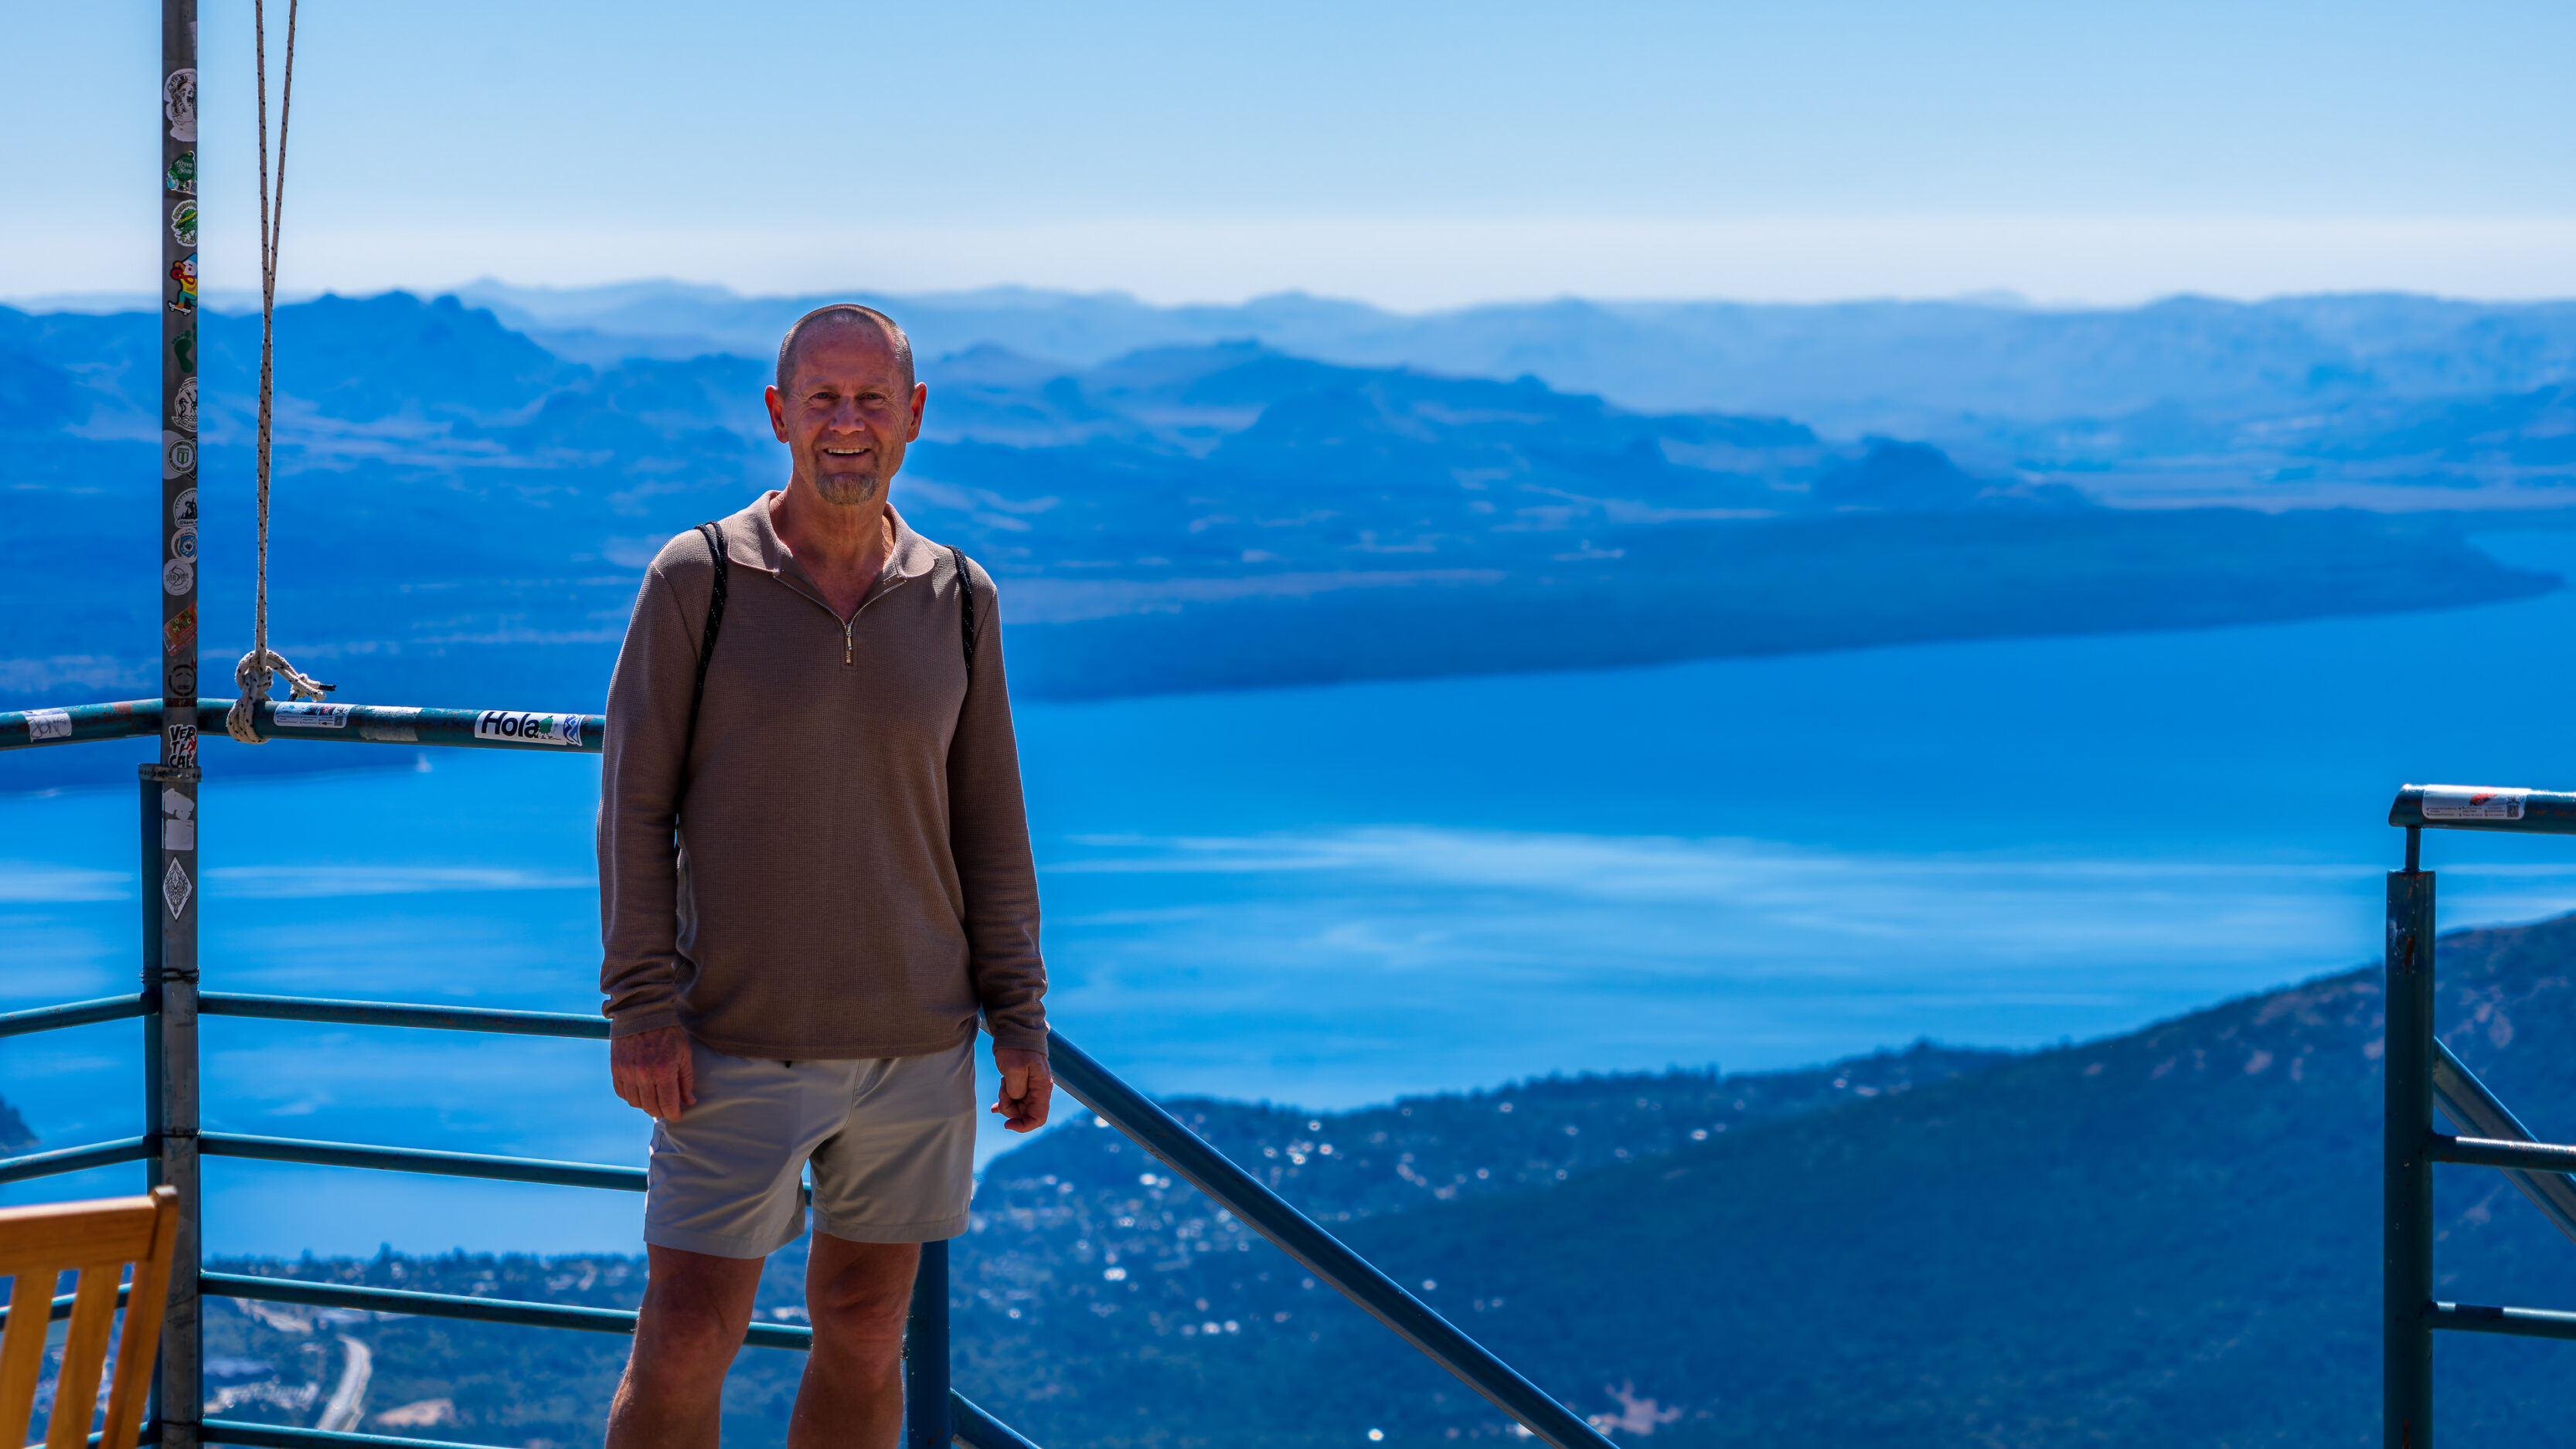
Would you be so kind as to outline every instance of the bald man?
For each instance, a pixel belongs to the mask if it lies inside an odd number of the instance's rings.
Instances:
[[[1022,1133],[1046,1123],[1051,1095],[1035,885],[991,579],[962,554],[912,532],[887,497],[927,404],[903,330],[876,310],[842,304],[807,314],[784,337],[766,407],[790,465],[786,487],[666,545],[647,571],[611,684],[598,832],[603,924],[602,987],[616,1093],[654,1119],[645,1214],[649,1278],[630,1361],[610,1414],[610,1449],[718,1445],[721,1385],[751,1316],[764,1259],[808,1231],[799,1174],[813,1174],[807,1301],[815,1338],[788,1432],[792,1449],[895,1445],[901,1420],[900,1340],[921,1245],[966,1230],[975,1132],[973,1047],[979,1025],[990,1034],[1002,1092],[991,1109]]]

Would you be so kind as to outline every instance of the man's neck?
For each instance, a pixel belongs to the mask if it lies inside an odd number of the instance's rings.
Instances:
[[[843,617],[855,611],[883,569],[892,547],[891,521],[883,494],[861,505],[832,504],[801,480],[792,482],[770,506],[771,522],[782,544],[824,592],[827,602]]]

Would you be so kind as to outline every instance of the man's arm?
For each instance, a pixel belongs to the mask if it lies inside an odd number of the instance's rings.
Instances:
[[[676,826],[689,697],[695,678],[695,640],[689,631],[682,594],[711,592],[711,572],[698,534],[676,538],[646,572],[610,686],[597,828],[603,951],[601,974],[604,1013],[612,1020],[612,1083],[621,1099],[659,1118],[675,1117],[692,1099],[686,1036],[678,1026],[675,993],[677,894]]]
[[[962,584],[974,590],[977,637],[968,691],[949,753],[951,847],[963,898],[970,974],[1003,1080],[1002,1098],[994,1106],[1013,1130],[1026,1132],[1045,1124],[1053,1083],[1046,1067],[1048,1028],[1043,1002],[1047,981],[1039,943],[1039,903],[1002,653],[996,593],[989,578],[976,569]]]

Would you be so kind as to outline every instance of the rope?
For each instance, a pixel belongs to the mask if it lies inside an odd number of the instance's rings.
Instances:
[[[254,0],[256,86],[258,95],[262,317],[261,358],[257,406],[256,479],[257,521],[257,576],[253,649],[236,666],[239,694],[227,715],[227,730],[236,741],[254,744],[263,742],[256,726],[256,704],[268,700],[275,674],[286,677],[293,697],[319,701],[332,687],[309,678],[268,647],[268,563],[274,379],[274,318],[278,243],[281,229],[298,0],[290,0],[276,152],[276,186],[271,196],[265,56],[264,0]]]

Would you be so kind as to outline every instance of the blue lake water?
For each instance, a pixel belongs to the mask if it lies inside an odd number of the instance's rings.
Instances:
[[[1339,1106],[1559,1071],[1792,1065],[1915,1039],[2023,1046],[2119,1031],[2214,1000],[2369,961],[2378,947],[2380,876],[2399,852],[2384,809],[2402,781],[2576,786],[2576,594],[2459,612],[2186,633],[1952,644],[1606,672],[1434,681],[1020,709],[1059,1026],[1148,1089]],[[208,988],[590,1011],[596,959],[590,827],[597,773],[590,759],[449,751],[415,768],[205,786],[204,972]],[[608,1096],[596,1044],[207,1022],[207,1125],[229,1131],[639,1162],[643,1123]],[[626,1196],[216,1161],[209,1168],[210,1251],[632,1248],[640,1203]],[[131,989],[136,923],[129,793],[0,799],[0,1010]],[[122,1023],[0,1043],[0,1090],[53,1148],[139,1131],[138,1026]],[[2434,836],[2447,924],[2524,920],[2576,908],[2576,841]],[[2576,534],[2506,534],[2486,541],[2510,560],[2576,573]],[[0,1201],[131,1189],[131,1168],[0,1190]]]

